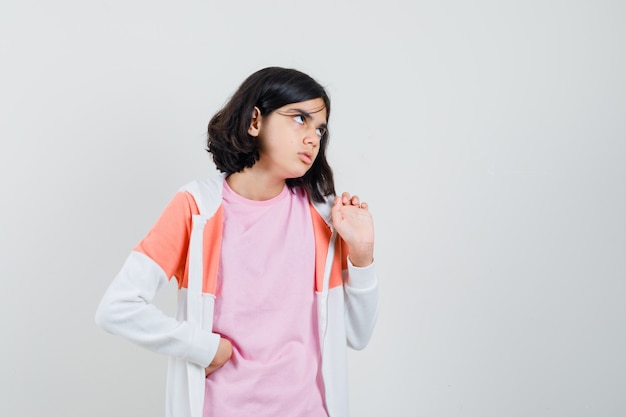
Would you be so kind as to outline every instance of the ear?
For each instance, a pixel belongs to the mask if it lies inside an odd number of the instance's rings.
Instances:
[[[248,134],[256,138],[259,134],[261,122],[261,115],[260,110],[259,108],[255,106],[252,112],[252,116],[249,128],[248,129]]]

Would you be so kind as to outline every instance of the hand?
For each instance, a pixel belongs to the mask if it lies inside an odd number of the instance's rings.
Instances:
[[[351,196],[345,191],[340,197],[336,197],[331,212],[333,224],[335,228],[343,240],[348,244],[350,260],[354,266],[361,267],[370,265],[373,261],[374,231],[372,217],[368,209],[367,203],[361,202],[358,196]]]
[[[220,338],[218,348],[215,356],[213,360],[209,366],[205,370],[205,376],[207,376],[224,365],[232,356],[232,345],[230,341],[224,338]]]

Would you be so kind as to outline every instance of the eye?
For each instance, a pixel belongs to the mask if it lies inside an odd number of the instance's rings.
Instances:
[[[303,125],[305,121],[304,117],[301,115],[296,115],[298,116],[294,116],[293,119],[294,120],[299,124]]]
[[[327,132],[327,129],[322,127],[320,127],[316,129],[316,134],[321,138],[325,136]]]

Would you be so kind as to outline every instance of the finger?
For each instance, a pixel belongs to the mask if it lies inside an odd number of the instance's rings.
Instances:
[[[343,192],[342,195],[342,202],[344,205],[349,204],[350,200],[350,194],[347,192]]]
[[[333,206],[331,208],[331,214],[332,216],[336,216],[339,211],[342,204],[341,198],[337,196],[335,198]]]
[[[366,202],[362,202],[360,205],[360,208],[366,209],[368,208],[368,204]]]
[[[359,196],[355,195],[351,197],[351,204],[354,206],[359,206],[360,202]]]
[[[335,199],[333,207],[333,209],[337,210],[341,208],[344,204],[345,206],[344,197],[342,196],[336,196]]]

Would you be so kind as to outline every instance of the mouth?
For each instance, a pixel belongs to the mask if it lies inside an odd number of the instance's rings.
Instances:
[[[313,161],[312,157],[312,153],[308,152],[302,152],[298,153],[300,160],[310,165]]]

